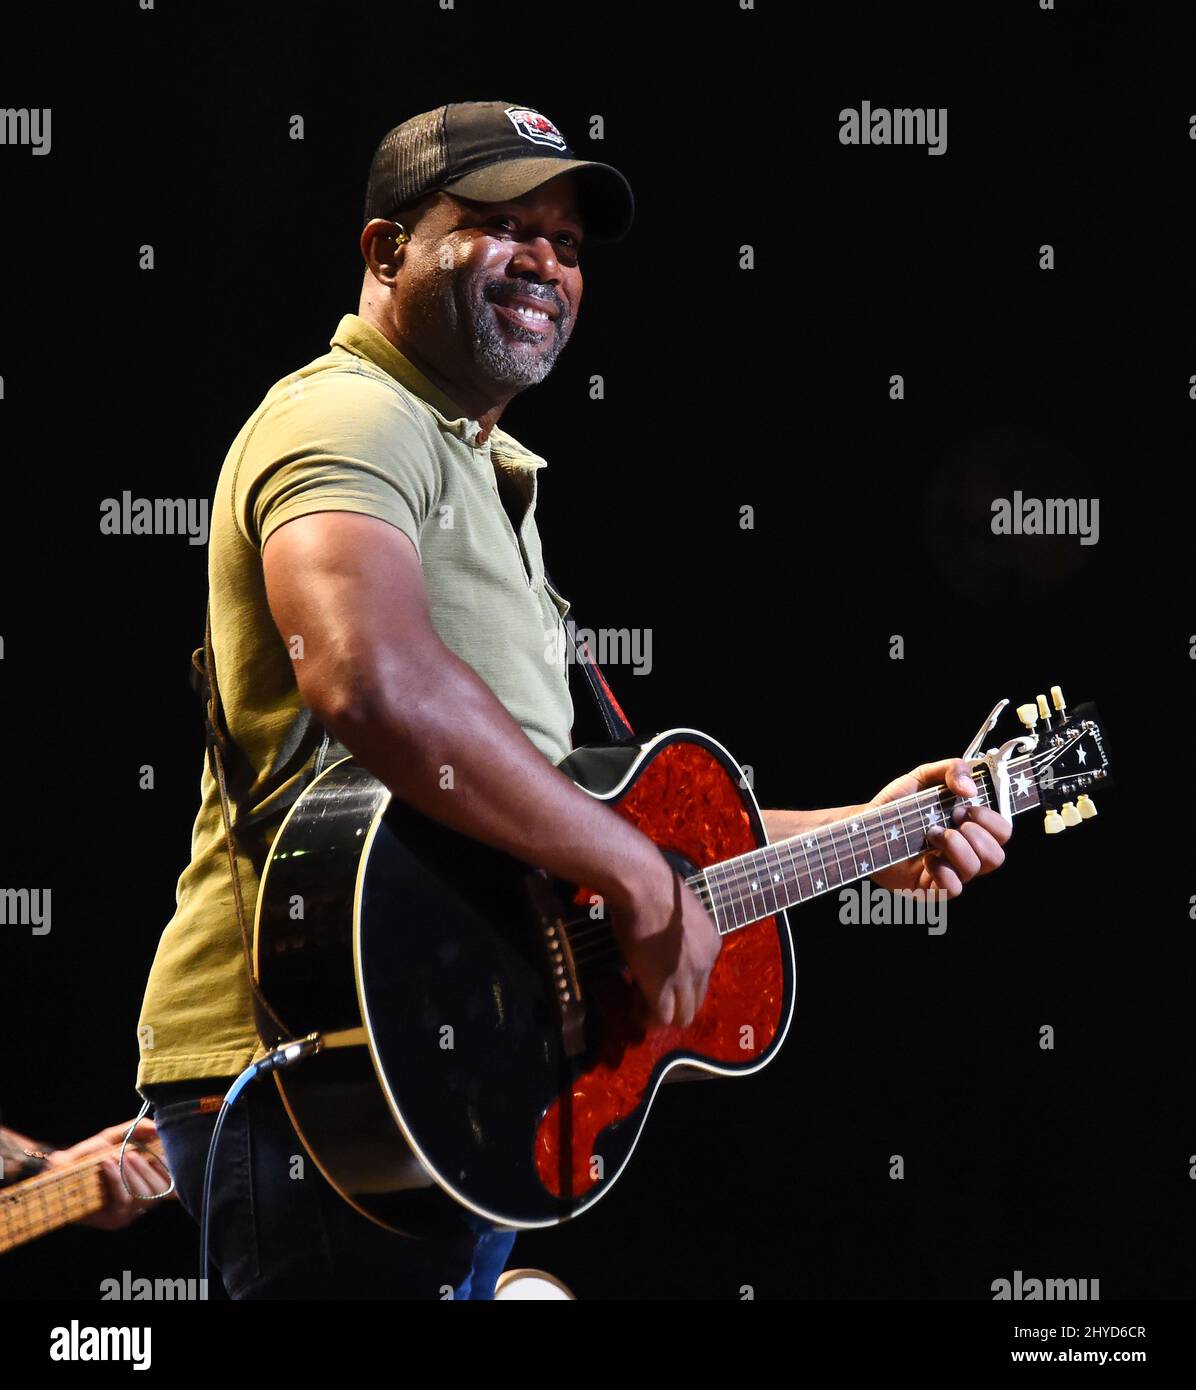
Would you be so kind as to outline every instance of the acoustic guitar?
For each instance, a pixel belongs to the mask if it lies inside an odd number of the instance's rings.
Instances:
[[[275,1077],[300,1139],[326,1179],[356,1208],[388,1229],[418,1236],[457,1227],[460,1207],[504,1229],[542,1228],[575,1217],[606,1196],[628,1165],[660,1085],[666,1081],[751,1075],[770,1063],[783,1043],[794,1009],[796,963],[786,912],[924,851],[930,826],[948,821],[959,799],[939,786],[770,845],[747,776],[721,743],[700,732],[679,727],[650,738],[576,749],[559,765],[585,792],[606,802],[651,838],[704,903],[724,941],[702,1007],[688,1027],[640,1027],[637,994],[600,899],[584,884],[566,884],[442,825],[404,804],[350,756],[327,768],[295,802],[272,843],[258,898],[252,953],[257,983],[293,1036],[317,1035],[314,1056]],[[1068,713],[1057,687],[1055,713],[1028,704],[1018,710],[1029,732],[973,761],[977,801],[1019,815],[1040,807],[1052,833],[1096,815],[1091,792],[1109,778],[1102,728],[1091,705]],[[1002,701],[973,742],[972,755],[1006,703]]]

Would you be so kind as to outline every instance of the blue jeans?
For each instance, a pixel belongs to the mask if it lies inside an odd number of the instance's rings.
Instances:
[[[462,1209],[460,1235],[418,1241],[393,1234],[358,1213],[330,1186],[306,1154],[291,1125],[272,1079],[253,1082],[226,1116],[215,1160],[209,1226],[209,1254],[231,1299],[493,1299],[495,1283],[510,1255],[516,1233],[496,1229]],[[206,1079],[142,1087],[143,1094],[153,1102],[157,1126],[182,1206],[197,1224],[201,1213],[203,1174],[217,1110],[197,1108],[198,1097],[225,1094],[234,1078]]]

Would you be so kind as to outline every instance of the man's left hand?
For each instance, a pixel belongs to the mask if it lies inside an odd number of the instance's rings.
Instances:
[[[164,1194],[170,1185],[170,1175],[164,1163],[147,1150],[135,1148],[135,1144],[143,1144],[157,1136],[153,1121],[145,1119],[138,1124],[126,1149],[124,1163],[125,1178],[131,1191],[144,1197]],[[127,1226],[137,1217],[152,1209],[155,1203],[138,1200],[126,1192],[121,1182],[115,1159],[105,1158],[102,1163],[106,1200],[102,1209],[78,1223],[107,1231],[114,1231]],[[127,1122],[103,1130],[99,1133],[69,1148],[55,1151],[46,1158],[47,1169],[62,1169],[82,1159],[105,1153],[121,1143],[128,1126]]]
[[[931,849],[915,858],[869,874],[874,883],[890,891],[941,890],[951,899],[960,895],[966,882],[999,868],[1005,859],[1004,848],[1012,833],[1011,821],[985,805],[956,806],[949,827],[933,826],[926,836]],[[922,765],[885,786],[869,805],[886,804],[938,785],[945,785],[955,796],[974,797],[979,790],[970,775],[969,764],[960,757]]]

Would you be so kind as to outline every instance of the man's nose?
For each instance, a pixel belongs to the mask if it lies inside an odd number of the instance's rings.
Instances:
[[[515,273],[526,276],[529,271],[539,279],[555,283],[559,280],[560,268],[552,243],[547,237],[539,236],[521,242],[512,258],[512,267]]]

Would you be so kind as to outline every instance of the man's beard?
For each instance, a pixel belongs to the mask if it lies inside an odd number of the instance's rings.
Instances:
[[[495,282],[481,287],[468,303],[469,323],[461,325],[469,334],[474,359],[494,385],[520,388],[537,384],[550,373],[569,336],[568,315],[558,296],[544,297],[542,301],[559,309],[559,316],[550,326],[551,342],[536,353],[518,351],[517,342],[538,343],[543,341],[543,334],[514,325],[501,325],[493,307],[495,300],[487,296],[510,282]]]

